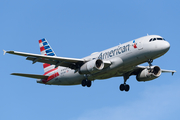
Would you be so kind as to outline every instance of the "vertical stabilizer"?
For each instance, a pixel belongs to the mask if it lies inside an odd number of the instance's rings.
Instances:
[[[49,44],[45,38],[41,39],[40,38],[39,43],[41,55],[56,56],[54,52]],[[44,74],[47,74],[51,72],[51,70],[52,72],[55,67],[55,65],[51,65],[51,64],[44,63],[43,66],[44,70]]]

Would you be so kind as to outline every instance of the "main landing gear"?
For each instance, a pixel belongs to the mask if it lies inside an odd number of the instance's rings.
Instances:
[[[122,91],[126,90],[124,91],[128,92],[130,88],[131,87],[127,84],[121,84],[119,88],[120,88],[121,92]]]
[[[131,87],[127,84],[126,83],[127,79],[129,79],[130,73],[127,73],[123,75],[124,79],[124,84],[121,84],[119,87],[120,91],[124,91],[128,92],[130,88]],[[151,72],[151,68],[153,60],[153,59],[150,59],[147,61],[149,65],[149,69]]]
[[[126,83],[126,82],[129,77],[129,75],[125,75],[123,76],[124,78],[124,84],[121,84],[119,87],[120,91],[124,91],[128,92],[130,88],[131,87],[127,84]]]
[[[88,86],[86,87],[91,87],[91,81],[89,80],[82,80],[81,84],[83,87]]]
[[[84,74],[85,78],[86,79],[82,80],[81,84],[83,87],[88,86],[86,87],[91,87],[91,81],[89,80],[88,79],[87,73],[85,76]]]

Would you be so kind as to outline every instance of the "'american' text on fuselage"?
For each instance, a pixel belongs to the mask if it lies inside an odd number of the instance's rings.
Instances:
[[[114,56],[118,55],[125,52],[129,51],[130,45],[130,44],[123,46],[119,46],[115,49],[111,50],[107,52],[102,53],[104,52],[100,53],[100,54],[98,58],[99,59],[103,60],[104,59],[110,58]]]

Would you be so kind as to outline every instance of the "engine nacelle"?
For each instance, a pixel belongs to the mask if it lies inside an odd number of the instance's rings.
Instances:
[[[151,68],[147,68],[141,71],[136,77],[137,81],[149,81],[159,77],[161,74],[161,70],[159,66],[152,66]]]
[[[92,60],[87,62],[80,67],[79,72],[81,74],[92,74],[98,72],[104,68],[104,64],[102,60],[100,59],[94,59],[96,60]]]

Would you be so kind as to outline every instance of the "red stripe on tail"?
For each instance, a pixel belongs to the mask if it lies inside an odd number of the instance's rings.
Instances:
[[[58,67],[54,69],[52,69],[44,73],[45,76],[47,74],[58,69]]]
[[[42,43],[42,40],[39,40],[39,43]]]
[[[40,50],[41,52],[45,50],[44,46],[40,47]]]
[[[59,74],[57,71],[56,73],[48,77],[47,81],[48,81],[60,75]]]
[[[45,83],[46,83],[56,77],[59,76],[59,73],[57,72],[53,74],[46,79],[43,79],[42,82]]]
[[[43,69],[44,68],[51,66],[50,64],[44,63],[43,65]]]

